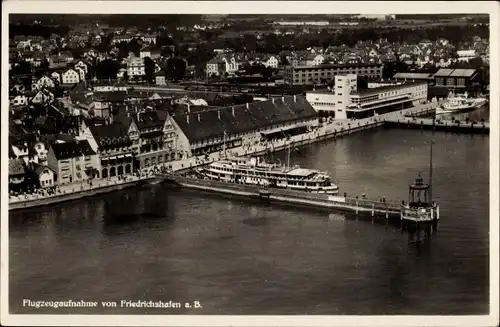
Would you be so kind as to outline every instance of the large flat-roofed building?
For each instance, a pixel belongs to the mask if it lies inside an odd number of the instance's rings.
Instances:
[[[401,82],[383,86],[375,87],[360,91],[356,90],[356,78],[351,75],[345,76],[337,76],[334,89],[330,90],[314,91],[306,93],[306,98],[316,111],[320,114],[325,114],[333,117],[337,119],[358,119],[399,110],[413,106],[427,101],[428,86],[426,82]]]
[[[426,82],[407,82],[405,83],[385,86],[367,89],[362,91],[355,92],[350,95],[350,103],[346,107],[346,114],[348,119],[353,118],[358,119],[373,116],[376,114],[382,114],[412,107],[416,105],[425,103],[427,99],[428,86]]]
[[[286,84],[294,85],[315,84],[321,83],[323,81],[331,82],[337,75],[354,74],[360,76],[372,78],[382,78],[383,63],[361,63],[359,64],[324,64],[316,66],[292,66],[286,67],[285,71],[284,80]]]
[[[318,122],[318,114],[306,100],[304,96],[286,96],[265,101],[256,102],[239,105],[196,111],[190,109],[177,112],[170,119],[177,135],[177,147],[179,151],[188,155],[200,155],[223,150],[224,144],[227,149],[245,145],[250,146],[264,139],[268,140],[303,133]]]
[[[481,81],[481,75],[479,70],[473,69],[453,69],[441,68],[434,74],[435,86],[443,86],[448,88],[459,89],[463,89],[480,85]]]

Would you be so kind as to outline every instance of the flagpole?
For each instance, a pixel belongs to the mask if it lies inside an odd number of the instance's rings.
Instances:
[[[226,156],[226,132],[224,129],[224,133],[223,148],[223,155],[225,159]]]

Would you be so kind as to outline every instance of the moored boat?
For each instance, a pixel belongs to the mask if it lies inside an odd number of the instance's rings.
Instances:
[[[444,114],[471,110],[479,108],[486,104],[488,101],[487,99],[482,97],[472,98],[468,96],[467,92],[463,93],[465,94],[456,95],[451,91],[445,102],[440,106],[436,108],[436,114]]]
[[[279,188],[329,194],[338,194],[339,187],[331,182],[331,178],[328,173],[319,170],[302,168],[298,166],[289,167],[274,163],[266,162],[257,157],[231,157],[212,163],[198,171],[206,179],[233,183],[251,185],[259,185],[264,187]]]

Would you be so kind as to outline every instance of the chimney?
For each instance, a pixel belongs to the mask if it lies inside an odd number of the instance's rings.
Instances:
[[[221,117],[220,114],[220,110],[217,111],[218,118],[220,121]]]
[[[232,115],[235,116],[235,109],[233,105],[232,108]]]
[[[198,121],[201,121],[201,116],[198,112],[198,116],[197,114],[198,118]]]
[[[189,125],[189,114],[185,117],[187,117],[187,122]]]

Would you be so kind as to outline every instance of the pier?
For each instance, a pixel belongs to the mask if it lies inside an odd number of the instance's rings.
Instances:
[[[376,199],[371,199],[364,197],[353,197],[346,194],[338,195],[321,194],[303,191],[298,191],[287,189],[262,187],[264,186],[222,182],[219,181],[182,176],[179,174],[156,174],[155,178],[163,181],[167,181],[180,187],[224,195],[241,197],[248,199],[253,199],[267,204],[290,205],[331,212],[343,212],[351,215],[357,218],[366,217],[371,218],[373,222],[376,219],[382,219],[386,221],[400,224],[402,228],[415,229],[419,229],[436,228],[439,217],[439,208],[436,204],[437,213],[430,220],[421,218],[417,213],[411,220],[402,213],[409,211],[404,205],[404,201],[389,201],[384,198]]]
[[[389,128],[417,129],[424,130],[441,131],[453,133],[474,134],[489,134],[490,126],[489,122],[460,121],[458,120],[443,120],[427,118],[406,118],[399,118],[390,118],[384,119],[383,126]]]
[[[256,199],[270,203],[285,203],[322,209],[329,211],[334,210],[355,213],[353,214],[374,217],[382,217],[386,219],[401,219],[401,203],[393,201],[388,201],[383,198],[377,200],[357,197],[353,197],[323,194],[275,188],[265,188],[261,186],[230,183],[187,177],[176,174],[157,174],[155,178],[169,181],[186,188],[200,190],[209,192]]]

